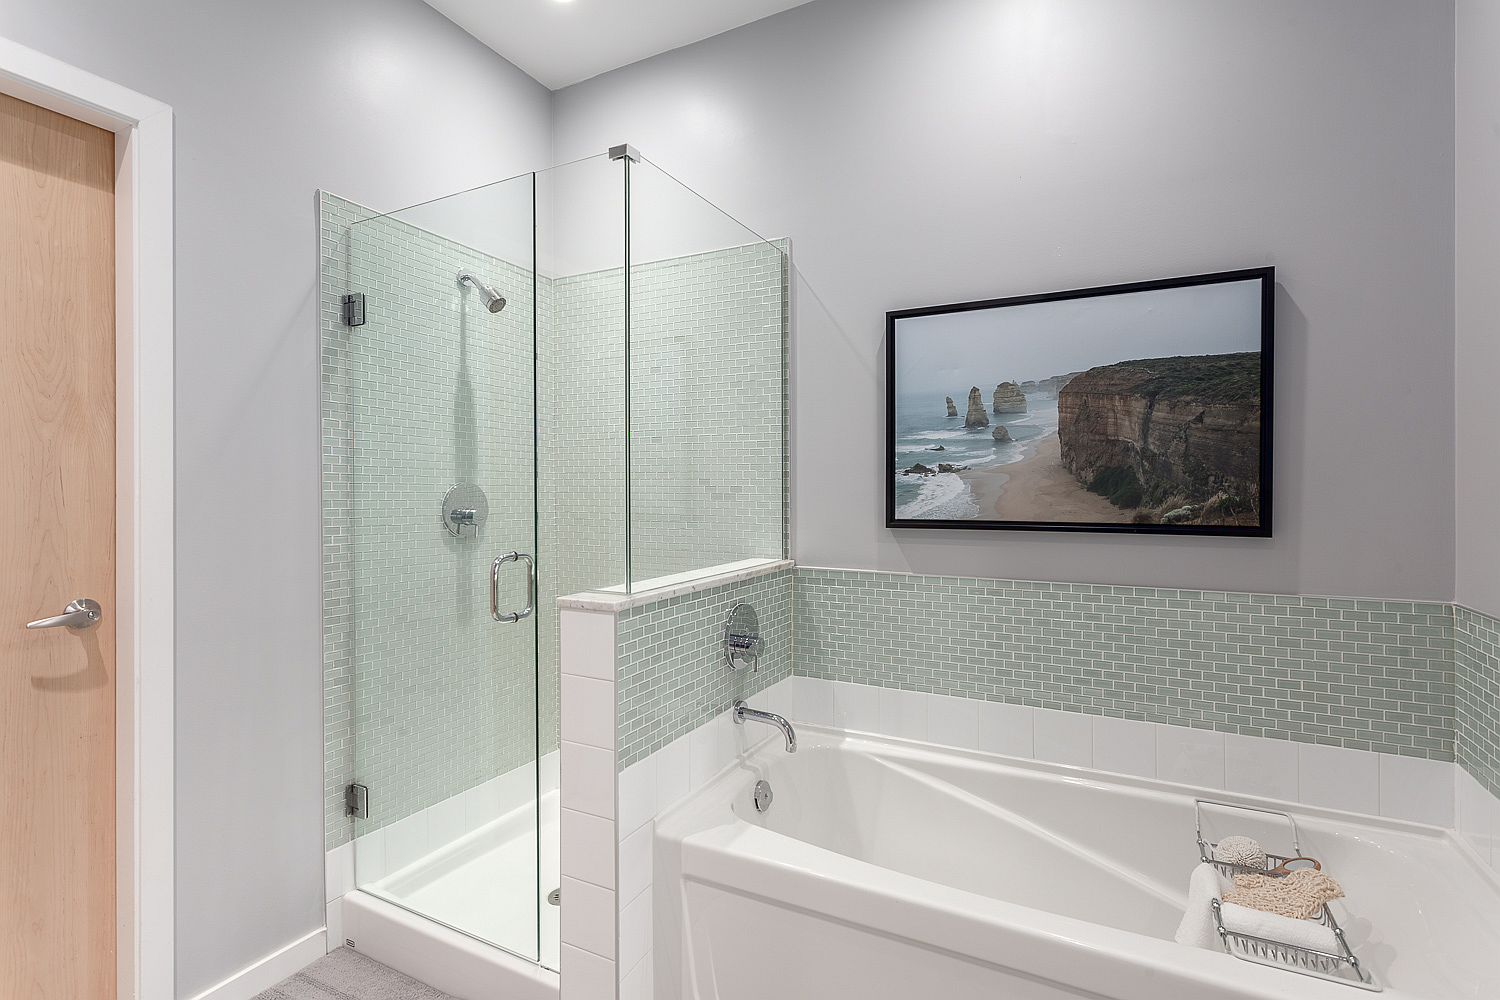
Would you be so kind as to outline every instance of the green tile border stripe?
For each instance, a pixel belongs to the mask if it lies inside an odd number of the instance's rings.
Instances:
[[[1451,604],[1016,581],[807,568],[795,569],[796,674],[843,681],[1448,761],[1455,757],[1455,686]]]

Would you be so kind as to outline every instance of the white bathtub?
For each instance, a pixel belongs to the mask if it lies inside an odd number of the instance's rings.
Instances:
[[[1005,757],[800,727],[801,750],[792,756],[770,741],[658,822],[655,847],[656,979],[658,1000],[760,1000],[766,996],[1039,1000],[1103,996],[1120,1000],[1240,1000],[1274,998],[1358,1000],[1365,992],[1172,942],[1190,872],[1196,862],[1194,793],[1222,801],[1286,809],[1298,819],[1303,847],[1341,879],[1350,899],[1334,907],[1357,953],[1391,998],[1500,998],[1500,883],[1453,834],[1435,828]],[[1273,851],[1282,826],[1210,815],[1212,839],[1235,831],[1257,836]],[[775,801],[763,816],[752,805],[752,787],[759,777],[771,782]]]

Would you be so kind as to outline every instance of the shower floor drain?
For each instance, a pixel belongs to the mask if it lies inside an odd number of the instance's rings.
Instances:
[[[547,902],[551,905],[556,906],[560,906],[560,888],[556,888],[547,894]]]

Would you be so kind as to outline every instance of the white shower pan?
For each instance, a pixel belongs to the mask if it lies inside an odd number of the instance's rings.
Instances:
[[[1500,996],[1500,966],[1493,953],[1500,936],[1500,883],[1452,831],[993,755],[802,727],[802,749],[794,756],[770,741],[657,823],[655,977],[659,1000],[757,1000],[766,996],[857,996],[870,1000],[904,1000],[918,996],[1020,1000],[1102,997],[1124,1000],[1353,1000],[1372,995],[1398,1000],[1476,1000]],[[1360,959],[1384,989],[1380,995],[1173,942],[1189,875],[1196,862],[1194,795],[1288,811],[1296,817],[1303,847],[1341,880],[1350,898],[1332,905]],[[1259,836],[1270,850],[1278,831],[1240,818],[1218,830]],[[775,797],[764,815],[754,808],[753,786],[769,780]]]
[[[406,866],[343,897],[344,932],[360,952],[463,1000],[556,1000],[559,994],[558,969],[559,909],[543,901],[534,906],[542,887],[558,885],[558,793],[555,789],[539,798],[539,818],[529,806],[515,810],[435,849]],[[528,955],[539,955],[540,965],[529,960]]]

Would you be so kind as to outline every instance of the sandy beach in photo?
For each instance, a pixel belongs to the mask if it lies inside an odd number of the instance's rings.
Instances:
[[[1129,523],[1134,512],[1116,507],[1103,497],[1088,491],[1061,465],[1060,440],[1056,434],[1050,434],[1037,442],[1033,453],[1019,462],[958,473],[971,490],[978,504],[980,518],[1012,521]]]

